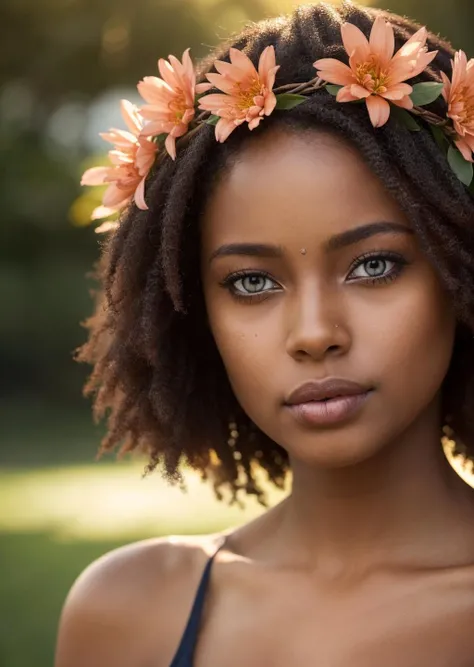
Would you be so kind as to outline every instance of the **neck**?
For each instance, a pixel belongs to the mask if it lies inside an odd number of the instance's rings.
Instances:
[[[278,507],[278,535],[281,544],[291,545],[292,557],[319,567],[325,563],[337,568],[345,568],[350,562],[350,569],[372,567],[374,563],[429,562],[433,567],[453,558],[473,557],[474,542],[467,537],[466,521],[474,522],[474,516],[470,489],[458,476],[446,459],[440,441],[440,427],[436,420],[427,415],[414,424],[391,445],[387,445],[375,456],[360,464],[338,469],[313,469],[308,464],[292,461],[293,487],[290,496]]]

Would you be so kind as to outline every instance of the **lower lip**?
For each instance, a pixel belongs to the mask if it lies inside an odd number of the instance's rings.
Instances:
[[[337,424],[345,421],[356,414],[362,408],[371,392],[369,391],[361,394],[342,396],[325,401],[319,401],[309,402],[287,406],[294,417],[301,423],[308,426]]]

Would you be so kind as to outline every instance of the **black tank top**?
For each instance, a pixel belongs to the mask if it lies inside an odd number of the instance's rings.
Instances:
[[[198,637],[205,598],[209,582],[212,564],[216,555],[226,542],[226,538],[224,537],[213,554],[208,560],[205,567],[196,593],[188,620],[179,645],[171,664],[170,667],[193,667],[193,657]]]

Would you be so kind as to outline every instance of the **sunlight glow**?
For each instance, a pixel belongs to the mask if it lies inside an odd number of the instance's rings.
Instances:
[[[57,539],[88,539],[171,534],[212,532],[243,523],[261,514],[264,509],[252,497],[245,501],[246,509],[242,510],[236,505],[230,507],[224,502],[217,502],[210,486],[202,482],[195,472],[184,473],[189,492],[183,493],[178,486],[170,486],[158,472],[142,479],[143,464],[118,462],[109,465],[74,466],[28,471],[4,471],[0,473],[0,530],[19,532],[46,530],[53,533]],[[269,502],[273,505],[286,495],[278,490],[269,489]]]

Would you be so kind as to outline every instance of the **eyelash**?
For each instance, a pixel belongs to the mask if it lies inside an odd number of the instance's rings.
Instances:
[[[381,252],[379,251],[371,251],[355,257],[352,261],[349,271],[349,275],[362,265],[366,263],[370,260],[388,260],[394,263],[395,267],[387,274],[377,277],[371,277],[355,280],[364,284],[386,284],[394,280],[400,275],[404,268],[409,263],[401,254],[390,251]],[[276,282],[269,273],[261,270],[242,270],[231,273],[220,283],[222,287],[228,289],[232,296],[239,301],[255,303],[267,298],[269,293],[276,290],[270,289],[253,294],[249,293],[245,294],[236,290],[235,286],[238,281],[247,278],[255,276],[268,279],[274,283]]]

